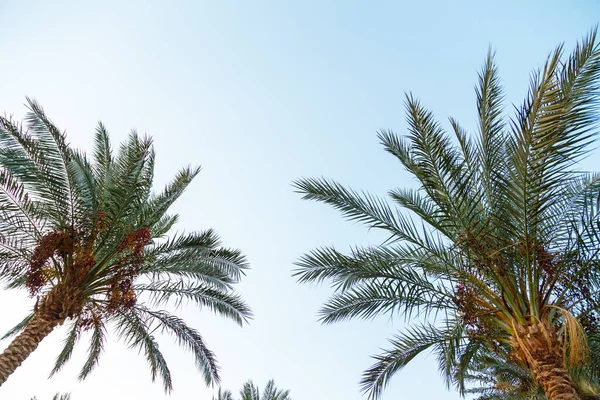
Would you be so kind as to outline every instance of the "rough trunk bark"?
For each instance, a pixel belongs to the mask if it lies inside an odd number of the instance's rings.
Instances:
[[[80,292],[77,290],[71,290],[67,287],[59,285],[51,289],[42,300],[33,318],[21,333],[13,340],[0,356],[0,385],[2,385],[8,378],[37,347],[42,340],[58,325],[63,323],[66,318],[73,317],[74,314],[81,310],[81,305]]]
[[[566,367],[562,347],[553,328],[548,326],[543,323],[533,324],[533,325],[518,327],[517,334],[513,339],[513,346],[518,354],[520,359],[528,365],[536,382],[541,386],[549,400],[582,400],[577,392],[576,387]]]
[[[43,315],[38,313],[33,318],[22,333],[17,336],[4,351],[0,356],[0,385],[2,385],[8,378],[21,364],[37,347],[42,340],[59,324],[59,320],[46,320]]]

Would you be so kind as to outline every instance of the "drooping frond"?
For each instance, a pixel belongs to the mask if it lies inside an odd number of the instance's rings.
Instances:
[[[240,325],[247,321],[251,316],[250,310],[243,301],[240,296],[227,293],[202,283],[181,281],[159,281],[146,284],[138,284],[134,289],[136,292],[148,294],[152,304],[156,306],[165,304],[174,298],[174,302],[177,306],[186,301],[192,302],[201,308],[207,308],[220,315],[233,320]]]
[[[76,323],[73,323],[66,337],[63,342],[64,344],[63,348],[57,358],[54,366],[50,374],[51,377],[60,370],[70,358],[77,342],[79,338],[79,328]],[[88,357],[97,359],[92,363],[96,364],[99,354],[102,349],[102,337],[94,331]],[[79,378],[84,379],[89,372],[84,375]],[[92,367],[89,367],[90,372]]]
[[[542,390],[538,385],[536,385],[531,374],[527,369],[513,363],[508,363],[502,358],[490,352],[484,352],[474,359],[465,373],[465,378],[473,385],[464,391],[462,395],[477,395],[476,400],[492,399],[505,400],[546,400]]]
[[[589,348],[587,342],[587,336],[583,327],[576,317],[567,310],[556,306],[550,306],[551,309],[558,310],[563,321],[562,331],[562,335],[564,342],[565,352],[568,356],[565,360],[572,366],[582,365],[588,359],[589,353]]]
[[[78,377],[79,380],[84,380],[98,364],[100,356],[103,350],[105,340],[106,330],[104,324],[100,321],[95,321],[93,325],[92,336],[89,346],[87,359]],[[76,336],[71,335],[77,335],[77,332],[70,334],[65,343],[65,349],[57,361],[55,368],[56,371],[65,363],[70,356],[71,350],[67,347],[77,340]],[[64,354],[64,362],[60,357]]]
[[[135,310],[148,319],[149,323],[156,323],[158,329],[175,337],[179,345],[190,351],[194,354],[196,365],[201,372],[207,385],[218,384],[220,381],[219,370],[214,353],[208,349],[203,339],[197,331],[187,326],[183,320],[164,311],[153,311],[143,307],[139,307]]]
[[[152,382],[159,376],[162,379],[164,388],[166,392],[172,391],[172,383],[171,374],[165,359],[160,350],[158,344],[152,334],[150,333],[148,325],[135,310],[130,310],[116,315],[117,332],[120,338],[125,341],[130,348],[143,350],[151,370]]]
[[[438,357],[443,356],[446,343],[460,341],[462,331],[458,326],[448,325],[445,329],[441,329],[430,324],[422,324],[410,327],[404,332],[397,335],[390,341],[392,348],[379,355],[375,356],[376,363],[364,372],[361,382],[362,390],[368,393],[370,399],[374,399],[378,398],[394,374],[403,368],[416,357],[427,350],[432,350],[438,352]]]

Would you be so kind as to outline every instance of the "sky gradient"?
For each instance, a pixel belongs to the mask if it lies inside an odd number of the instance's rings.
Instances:
[[[475,97],[473,88],[490,44],[495,50],[509,110],[511,102],[520,102],[526,92],[531,69],[541,64],[553,46],[564,40],[568,49],[600,19],[600,1],[494,1],[370,2],[336,1],[266,2],[54,1],[0,2],[1,111],[22,118],[26,94],[38,100],[74,146],[90,150],[96,121],[103,120],[115,143],[122,141],[133,127],[154,137],[157,152],[156,181],[158,190],[185,164],[201,164],[204,169],[174,208],[180,215],[179,230],[217,229],[226,245],[243,249],[252,267],[238,289],[253,309],[256,318],[244,328],[188,306],[179,311],[202,334],[221,362],[223,387],[236,391],[249,377],[262,386],[272,377],[297,400],[361,399],[357,381],[390,336],[404,325],[401,318],[346,322],[324,327],[317,322],[319,307],[331,292],[328,287],[300,286],[291,276],[294,261],[303,253],[317,246],[334,245],[343,250],[351,245],[377,243],[381,237],[360,226],[343,221],[337,212],[323,205],[302,201],[289,184],[298,177],[321,176],[334,178],[347,185],[382,195],[392,188],[415,184],[378,142],[375,131],[384,128],[402,133],[406,127],[403,108],[404,92],[412,92],[445,124],[451,115],[472,132],[475,127]],[[1,399],[25,400],[34,394],[43,400],[58,391],[73,393],[73,400],[128,399],[166,399],[159,382],[152,384],[145,360],[112,336],[96,371],[82,384],[75,380],[87,348],[84,340],[65,370],[47,381],[64,332],[53,332],[0,389]],[[421,357],[394,378],[383,399],[458,399],[456,392],[446,390],[433,357]],[[209,400],[213,391],[205,387],[190,355],[176,347],[168,336],[159,338],[174,377],[173,400]],[[4,315],[0,322],[2,333],[21,320],[33,302],[23,293],[0,292]]]

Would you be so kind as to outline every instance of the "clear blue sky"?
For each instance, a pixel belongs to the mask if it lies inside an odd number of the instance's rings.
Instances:
[[[224,386],[236,390],[249,377],[262,385],[271,377],[297,400],[361,399],[357,383],[364,368],[404,321],[384,318],[322,326],[317,321],[317,310],[330,291],[327,287],[299,286],[289,275],[296,257],[316,246],[332,244],[341,247],[378,241],[378,237],[342,220],[336,212],[324,206],[301,201],[289,182],[301,176],[327,175],[352,186],[382,194],[394,187],[413,184],[396,162],[382,151],[374,132],[381,127],[404,131],[403,92],[412,90],[443,122],[452,114],[467,128],[474,128],[475,112],[473,84],[490,44],[494,46],[509,101],[519,102],[526,90],[530,72],[560,40],[571,45],[600,19],[599,1],[477,1],[368,2],[338,1],[266,1],[161,2],[157,1],[45,2],[0,2],[0,111],[22,117],[25,94],[37,98],[75,146],[89,149],[96,121],[101,119],[118,142],[133,128],[154,136],[157,150],[157,184],[163,185],[182,164],[203,164],[204,170],[176,207],[181,215],[180,229],[217,228],[227,245],[243,248],[253,267],[239,289],[255,311],[255,321],[243,328],[188,307],[181,311],[202,333],[219,358]],[[153,384],[144,360],[113,338],[95,373],[81,385],[74,380],[86,349],[82,345],[72,361],[56,378],[46,380],[62,336],[55,331],[0,390],[0,398],[22,400],[34,394],[46,400],[56,391],[71,391],[75,400],[166,398],[159,383]],[[394,379],[383,399],[458,399],[458,395],[445,389],[432,357],[421,357]],[[173,400],[210,399],[211,391],[204,386],[191,358],[164,337],[161,341],[174,376]],[[3,314],[0,330],[4,331],[20,320],[33,303],[24,294],[0,293]]]

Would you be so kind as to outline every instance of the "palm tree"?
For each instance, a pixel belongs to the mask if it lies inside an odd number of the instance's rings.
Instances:
[[[261,396],[258,386],[254,385],[252,381],[250,380],[244,384],[240,393],[240,400],[291,400],[289,394],[289,390],[281,390],[276,387],[274,380],[270,380],[265,387]],[[220,388],[216,396],[213,400],[234,400],[231,391],[222,391]]]
[[[594,30],[565,58],[562,45],[552,52],[543,67],[532,74],[528,96],[510,120],[503,117],[503,94],[492,52],[488,57],[479,78],[477,90],[478,132],[471,138],[455,120],[450,119],[453,139],[413,95],[407,95],[408,135],[404,138],[386,130],[378,133],[383,146],[417,179],[418,189],[396,189],[388,193],[395,204],[413,214],[404,214],[380,197],[349,189],[334,181],[322,178],[297,180],[294,185],[304,198],[329,204],[342,212],[346,218],[386,232],[390,238],[380,246],[354,248],[348,255],[333,248],[318,248],[300,258],[296,273],[300,282],[331,281],[335,293],[322,310],[322,321],[329,323],[356,317],[368,318],[387,313],[399,313],[407,318],[407,327],[392,339],[390,349],[375,357],[376,363],[363,374],[362,387],[377,399],[391,377],[424,350],[436,352],[443,374],[464,393],[466,369],[483,350],[507,355],[506,360],[527,369],[549,400],[580,398],[569,370],[584,362],[589,354],[587,336],[597,330],[600,301],[599,225],[600,174],[577,172],[577,161],[588,154],[597,130],[600,83],[600,51]]]
[[[192,352],[207,384],[219,382],[219,371],[215,356],[207,347],[200,333],[186,324],[184,320],[160,308],[170,302],[189,302],[242,324],[251,316],[250,310],[233,289],[247,266],[241,251],[221,247],[219,239],[213,230],[167,236],[178,219],[167,211],[199,172],[199,168],[183,168],[161,193],[152,193],[154,153],[151,139],[132,133],[114,155],[103,124],[96,129],[93,157],[70,148],[64,134],[50,121],[37,103],[29,99],[25,127],[9,118],[0,118],[0,272],[8,287],[28,290],[35,304],[31,313],[7,333],[6,337],[19,333],[0,356],[0,385],[35,350],[39,343],[59,325],[68,324],[68,333],[52,372],[56,373],[69,359],[76,344],[84,332],[91,332],[87,359],[78,378],[83,379],[97,366],[109,327],[131,348],[141,349],[149,364],[153,380],[159,375],[167,392],[172,388],[170,371],[153,334],[157,330],[173,336],[181,346]]]

